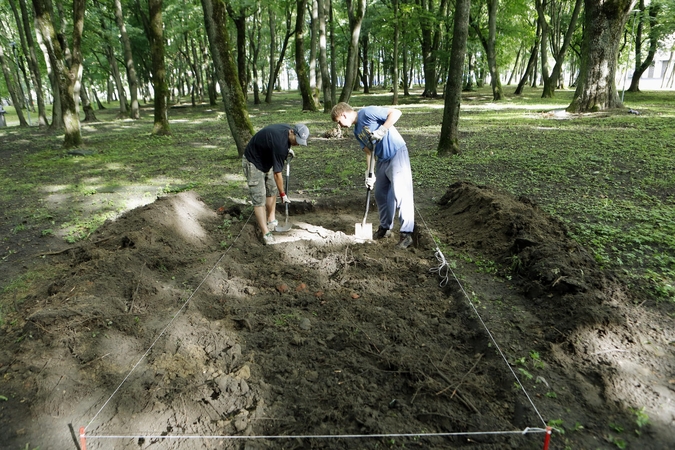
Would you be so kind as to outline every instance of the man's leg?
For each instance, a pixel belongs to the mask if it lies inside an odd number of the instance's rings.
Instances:
[[[375,198],[379,215],[379,226],[387,230],[392,229],[396,210],[396,205],[392,190],[391,182],[388,173],[391,161],[379,162],[378,160],[376,168]]]
[[[399,219],[401,224],[400,233],[412,233],[414,229],[414,203],[412,175],[407,147],[402,147],[397,153],[391,161],[391,170],[390,175],[392,182],[393,192],[395,199],[395,203],[399,210]]]
[[[267,225],[266,215],[264,206],[254,206],[254,214],[258,225],[261,231],[263,236],[269,232]]]
[[[272,222],[275,220],[276,202],[276,195],[271,197],[266,197],[266,212],[267,222]]]

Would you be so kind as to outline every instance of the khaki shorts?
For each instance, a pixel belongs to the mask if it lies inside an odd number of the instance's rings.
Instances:
[[[273,169],[271,169],[266,173],[262,172],[244,157],[242,159],[242,165],[253,206],[265,206],[265,197],[271,197],[276,196],[278,192],[274,178]]]

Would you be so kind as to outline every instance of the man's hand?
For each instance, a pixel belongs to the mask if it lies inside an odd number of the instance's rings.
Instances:
[[[280,196],[282,203],[283,204],[290,204],[291,202],[289,198],[286,194],[287,193],[281,193]]]
[[[295,157],[295,154],[293,150],[291,149],[289,149],[289,152],[287,157],[287,161],[289,161]]]
[[[388,129],[383,126],[382,126],[375,130],[372,134],[372,139],[376,141],[381,141],[386,135],[388,131]]]
[[[367,189],[372,190],[376,181],[376,177],[375,177],[374,173],[369,174],[368,170],[367,172],[366,170],[365,177],[365,185]]]

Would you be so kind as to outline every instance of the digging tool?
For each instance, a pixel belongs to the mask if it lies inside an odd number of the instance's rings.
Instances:
[[[291,230],[292,224],[288,222],[289,208],[289,203],[285,203],[285,222],[283,226],[278,225],[274,228],[276,232],[285,232]],[[286,162],[286,169],[285,192],[288,196],[288,191],[290,172],[290,162],[294,156],[289,153]]]
[[[367,188],[366,206],[365,211],[364,217],[362,223],[355,223],[355,237],[363,239],[372,239],[373,234],[372,227],[372,223],[366,223],[369,207],[371,192],[371,188]],[[371,151],[368,173],[368,175],[370,178],[373,174],[375,157],[373,152]]]

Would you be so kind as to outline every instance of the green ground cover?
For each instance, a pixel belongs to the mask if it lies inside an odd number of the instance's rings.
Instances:
[[[670,105],[675,104],[675,92],[625,93],[626,110],[588,115],[568,115],[563,112],[573,96],[571,91],[557,91],[555,99],[541,99],[539,89],[530,89],[521,97],[508,96],[505,101],[493,103],[488,88],[464,95],[460,121],[462,154],[448,158],[435,156],[441,126],[443,101],[401,96],[399,107],[404,113],[397,126],[408,142],[418,202],[440,197],[449,184],[463,179],[528,197],[567,224],[573,237],[590,249],[598,262],[619,272],[625,281],[661,299],[675,299],[675,113]],[[62,135],[11,126],[0,130],[0,140],[12,150],[2,154],[0,197],[7,218],[2,257],[10,255],[17,237],[31,232],[42,236],[58,236],[72,243],[86,237],[102,223],[129,209],[150,202],[160,194],[194,188],[208,204],[217,207],[228,197],[246,200],[240,162],[220,106],[179,107],[170,109],[172,137],[151,137],[152,121],[151,105],[145,105],[141,121],[117,120],[114,103],[96,113],[100,122],[83,125],[84,155],[67,154],[61,147]],[[291,174],[291,189],[312,196],[340,195],[361,196],[364,161],[348,132],[346,141],[318,137],[334,126],[326,113],[301,113],[298,93],[276,93],[272,105],[248,105],[255,130],[273,122],[307,123],[314,138],[309,147],[300,149]],[[352,99],[353,106],[391,103],[391,93],[379,92],[369,95],[356,94]],[[13,109],[7,108],[8,125],[14,125]]]

